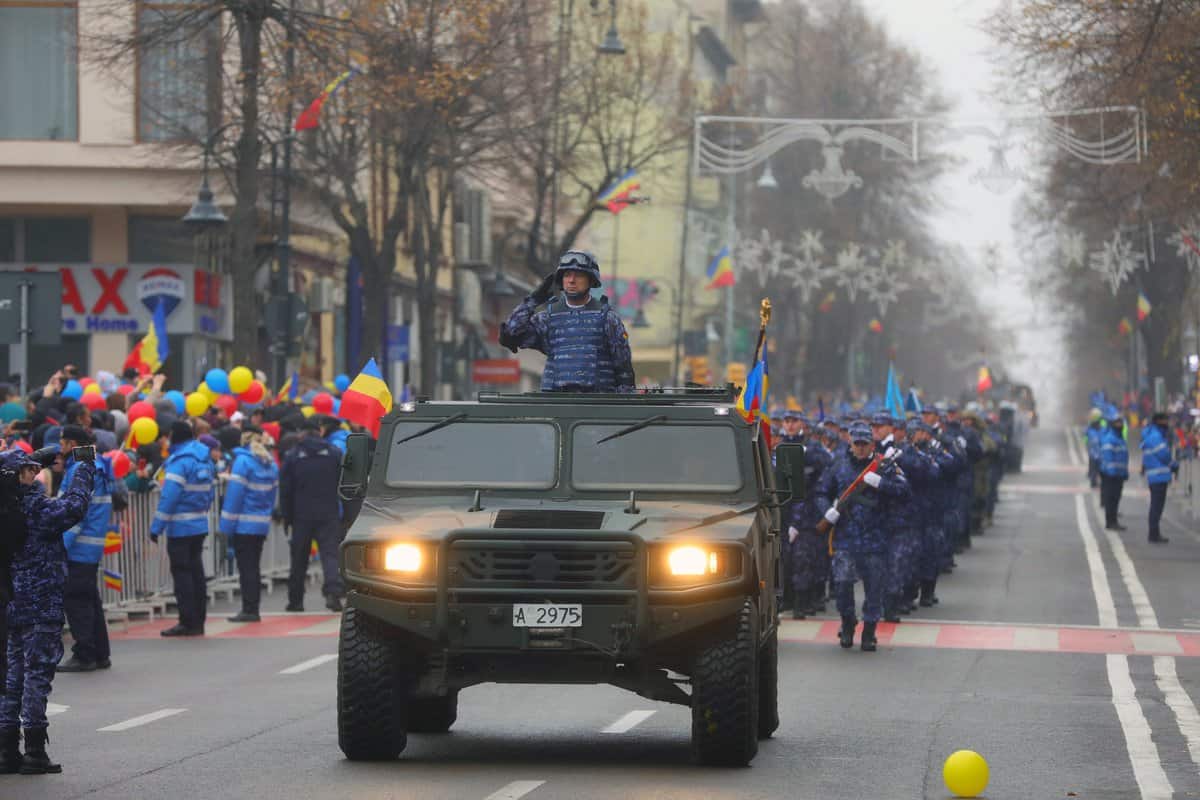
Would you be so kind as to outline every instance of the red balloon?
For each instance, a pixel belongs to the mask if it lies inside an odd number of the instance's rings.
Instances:
[[[312,400],[311,404],[315,412],[324,415],[331,414],[333,409],[334,399],[330,393],[322,392],[315,395]]]
[[[238,407],[238,402],[236,398],[231,395],[225,394],[217,397],[213,404],[223,412],[226,417],[231,417]]]
[[[109,458],[114,475],[119,479],[128,475],[132,467],[132,463],[127,454],[122,450],[114,450],[104,454],[103,458]]]
[[[118,387],[117,391],[121,394],[127,396],[135,391],[135,386],[128,384],[123,384]]]
[[[81,397],[80,402],[91,411],[103,410],[108,406],[105,399],[100,393],[86,393]]]
[[[141,418],[146,417],[154,420],[156,416],[156,412],[152,404],[146,401],[142,400],[133,403],[129,408],[127,412],[128,421],[131,423]]]
[[[84,377],[79,379],[80,386],[84,388],[90,385],[95,383],[94,379],[90,377]]]
[[[24,440],[16,440],[13,445],[16,449],[20,449],[27,454],[31,454],[33,452],[33,448],[31,444]]]
[[[263,398],[265,394],[265,388],[261,382],[256,380],[250,386],[247,390],[238,396],[242,401],[251,404],[255,404],[260,402]]]

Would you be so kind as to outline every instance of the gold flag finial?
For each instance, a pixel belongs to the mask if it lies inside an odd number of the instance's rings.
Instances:
[[[760,317],[761,325],[764,327],[770,322],[772,310],[772,306],[769,298],[762,298],[760,309]]]

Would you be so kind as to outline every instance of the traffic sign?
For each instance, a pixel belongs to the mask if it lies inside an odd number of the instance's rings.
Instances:
[[[518,359],[480,359],[472,361],[472,379],[473,383],[498,384],[515,384],[520,382],[520,365]]]

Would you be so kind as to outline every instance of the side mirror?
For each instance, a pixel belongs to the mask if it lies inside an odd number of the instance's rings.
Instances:
[[[807,491],[805,465],[805,445],[798,443],[780,443],[775,450],[775,474],[777,487],[785,488],[793,499],[805,495]]]
[[[344,501],[365,497],[371,462],[371,439],[366,433],[351,433],[346,440],[346,451],[342,461],[338,490],[340,496]]]

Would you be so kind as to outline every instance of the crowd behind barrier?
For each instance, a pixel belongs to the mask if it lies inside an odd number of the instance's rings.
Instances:
[[[102,560],[100,576],[101,595],[107,611],[160,613],[172,596],[172,582],[165,537],[161,537],[157,543],[151,541],[149,531],[160,497],[160,490],[156,486],[149,491],[130,493],[128,507],[113,515],[113,529],[121,536],[121,548],[115,553],[106,553]],[[204,560],[210,602],[214,595],[235,590],[238,585],[236,562],[228,556],[229,539],[219,532],[219,517],[228,476],[220,475],[213,502],[209,510],[209,535],[205,539]],[[290,568],[289,546],[282,522],[273,521],[264,546],[261,573],[266,590],[270,594],[275,578],[286,579]],[[112,575],[120,576],[120,589],[111,586]]]

